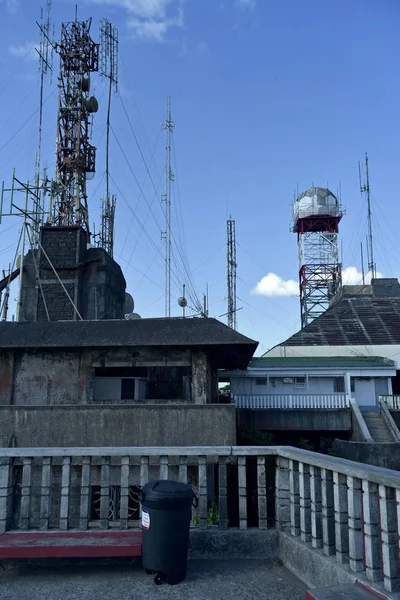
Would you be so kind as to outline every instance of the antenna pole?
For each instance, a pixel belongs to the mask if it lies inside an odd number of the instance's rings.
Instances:
[[[227,321],[228,326],[235,330],[237,329],[236,288],[237,271],[236,254],[236,246],[235,221],[231,217],[227,221],[227,298],[228,302]]]
[[[363,249],[363,245],[361,241],[361,259],[362,275],[362,279],[363,287],[365,284],[365,275],[364,264]]]
[[[109,182],[109,156],[110,134],[110,121],[111,109],[112,89],[117,95],[118,89],[118,30],[106,18],[100,24],[100,54],[99,59],[101,75],[109,80],[106,131],[106,169],[105,173],[106,179],[106,196],[102,202],[101,231],[99,243],[108,253],[111,257],[113,256],[114,236],[114,227],[116,200],[116,194],[110,195]]]
[[[174,127],[174,123],[171,118],[171,99],[169,95],[166,98],[165,120],[164,124],[165,134],[166,166],[166,187],[164,199],[166,206],[166,211],[165,215],[166,219],[165,228],[165,313],[166,318],[171,316],[171,186],[174,176],[171,166],[171,138]]]
[[[364,184],[361,183],[361,175],[360,162],[359,165],[360,187],[361,193],[365,193],[367,202],[368,228],[368,241],[369,251],[368,268],[371,273],[371,277],[374,278],[376,277],[376,266],[374,260],[373,245],[372,222],[371,202],[370,195],[369,170],[369,166],[368,155],[366,152],[365,157],[365,175],[366,179]]]

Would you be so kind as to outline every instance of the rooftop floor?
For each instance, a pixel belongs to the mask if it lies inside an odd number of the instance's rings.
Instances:
[[[116,564],[104,566],[73,566],[16,568],[0,572],[1,600],[90,600],[123,598],[127,600],[187,600],[191,598],[198,600],[251,600],[258,598],[265,600],[304,600],[306,586],[283,566],[263,560],[245,559],[241,560],[189,560],[187,576],[185,581],[175,586],[156,586],[153,581],[153,577],[145,575],[141,566]]]

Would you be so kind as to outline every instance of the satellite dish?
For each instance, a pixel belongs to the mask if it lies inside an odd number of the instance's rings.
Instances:
[[[90,180],[94,178],[95,174],[94,172],[86,172],[85,174],[85,178],[86,180]]]
[[[129,313],[131,314],[127,314],[126,317],[127,320],[134,320],[141,319],[141,316],[137,313]]]
[[[180,297],[178,300],[178,305],[182,308],[188,307],[187,306],[187,301],[185,297]]]
[[[134,307],[134,300],[131,294],[127,293],[125,293],[125,299],[124,312],[125,314],[132,313],[133,313]]]
[[[16,260],[16,267],[19,268],[20,268],[21,264],[21,255],[18,255],[17,259]]]
[[[82,91],[85,92],[89,92],[90,88],[90,76],[88,75],[82,78]]]
[[[98,107],[99,107],[97,99],[93,96],[91,96],[85,100],[85,106],[88,112],[91,113],[95,113],[98,111]]]

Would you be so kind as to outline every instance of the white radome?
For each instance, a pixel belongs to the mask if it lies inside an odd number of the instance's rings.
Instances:
[[[294,206],[294,221],[300,218],[304,218],[315,215],[322,215],[339,216],[340,212],[339,202],[335,195],[327,188],[315,187],[311,187],[300,195],[295,201]]]

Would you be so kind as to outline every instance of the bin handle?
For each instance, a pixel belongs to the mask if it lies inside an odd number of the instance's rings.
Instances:
[[[195,508],[199,507],[198,506],[199,500],[197,496],[195,495],[193,496],[192,505]]]

